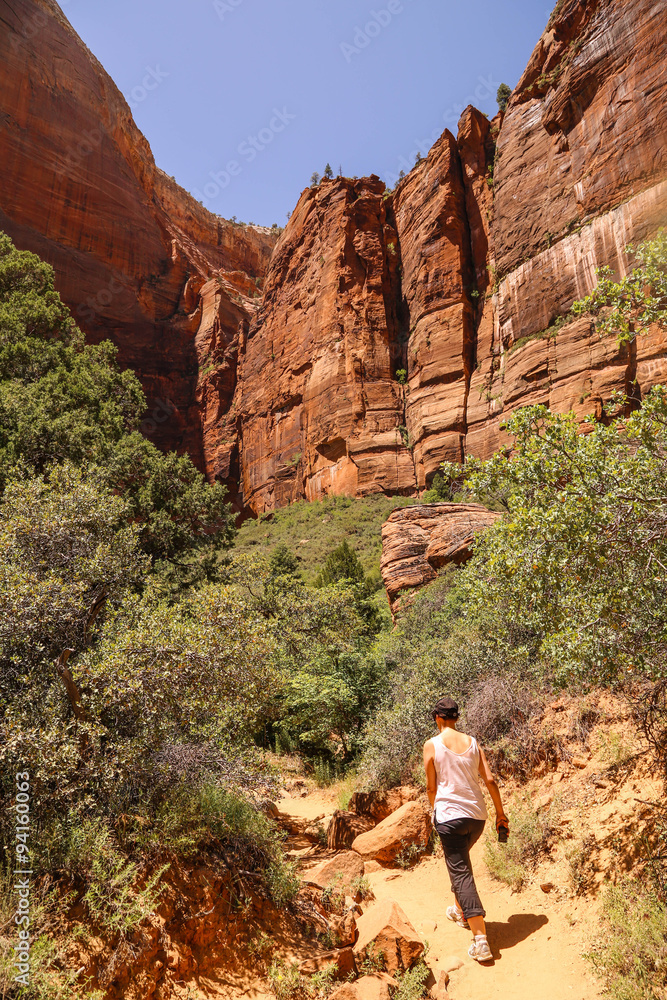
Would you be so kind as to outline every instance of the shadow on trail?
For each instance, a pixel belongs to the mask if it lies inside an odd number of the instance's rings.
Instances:
[[[511,915],[506,922],[486,922],[487,934],[493,950],[498,958],[497,953],[514,946],[527,938],[549,922],[545,914],[520,913]]]

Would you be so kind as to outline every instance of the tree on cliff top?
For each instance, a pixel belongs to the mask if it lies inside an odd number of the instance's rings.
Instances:
[[[501,83],[497,92],[497,102],[500,111],[505,111],[512,93],[511,88],[505,83]]]
[[[333,174],[333,170],[330,164],[328,163],[327,162],[324,172],[324,177],[328,179],[332,179],[334,175]]]

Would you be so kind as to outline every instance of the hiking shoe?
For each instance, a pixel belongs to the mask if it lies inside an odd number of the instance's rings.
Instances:
[[[446,916],[452,921],[462,928],[469,929],[469,925],[467,920],[455,905],[451,905],[446,910]]]
[[[491,961],[493,960],[493,956],[487,941],[485,937],[481,939],[475,939],[472,943],[468,951],[468,955],[476,961],[481,963]]]

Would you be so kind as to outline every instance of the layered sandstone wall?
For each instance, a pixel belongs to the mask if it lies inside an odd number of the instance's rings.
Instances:
[[[561,0],[504,113],[492,121],[468,107],[455,137],[448,131],[392,193],[377,178],[329,180],[303,193],[280,241],[264,229],[236,226],[210,214],[157,168],[125,101],[52,0],[18,0],[4,12],[0,46],[0,228],[55,265],[58,288],[91,338],[110,337],[118,344],[121,362],[139,372],[151,401],[144,428],[160,446],[187,450],[208,476],[231,484],[239,504],[259,512],[302,498],[315,499],[331,492],[360,495],[379,491],[418,495],[443,460],[488,455],[504,443],[500,423],[517,406],[540,401],[559,411],[574,409],[583,421],[602,417],[611,394],[619,388],[639,398],[667,375],[667,349],[660,330],[621,350],[613,338],[601,340],[586,318],[561,327],[554,322],[595,285],[595,267],[606,263],[622,274],[630,265],[622,248],[667,224],[667,24],[663,0]]]
[[[240,330],[246,329],[259,299],[256,283],[265,273],[276,236],[262,229],[237,227],[211,214],[155,166],[148,143],[136,127],[126,101],[52,0],[19,0],[3,7],[0,40],[0,225],[20,247],[37,252],[55,267],[57,287],[79,324],[94,341],[109,337],[118,345],[121,363],[138,371],[150,402],[143,429],[161,446],[185,450],[212,475],[228,476],[231,457],[211,414],[228,410],[235,387],[235,352]]]

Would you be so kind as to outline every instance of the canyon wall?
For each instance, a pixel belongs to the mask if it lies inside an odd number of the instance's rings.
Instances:
[[[0,10],[0,225],[21,249],[33,250],[54,266],[58,290],[91,340],[110,338],[117,344],[121,365],[135,369],[142,379],[149,403],[142,430],[158,445],[186,450],[211,477],[236,477],[234,446],[220,416],[228,412],[236,382],[236,358],[239,336],[246,329],[259,300],[258,284],[266,271],[276,237],[267,230],[232,225],[208,212],[156,166],[147,142],[136,127],[126,101],[52,0],[16,0]]]
[[[491,122],[472,107],[464,112],[456,138],[448,131],[391,193],[374,179],[323,181],[319,188],[305,192],[277,248],[268,275],[264,304],[252,323],[238,391],[242,444],[243,493],[257,512],[302,497],[313,499],[327,492],[385,491],[415,494],[429,483],[442,460],[461,461],[468,452],[485,458],[504,443],[500,423],[518,404],[545,403],[557,411],[575,410],[582,420],[601,418],[611,394],[620,389],[637,398],[667,374],[664,336],[657,333],[619,350],[614,338],[600,339],[588,318],[557,328],[554,322],[596,285],[595,268],[608,263],[620,275],[629,268],[625,245],[650,235],[667,222],[667,25],[664,3],[653,0],[565,0],[558,5],[505,112]]]
[[[380,491],[415,495],[429,482],[443,459],[461,460],[467,452],[486,457],[504,443],[500,423],[517,406],[540,401],[559,411],[574,409],[583,421],[603,418],[606,403],[617,388],[638,398],[667,375],[667,337],[658,332],[620,350],[614,338],[600,339],[588,318],[561,325],[557,320],[596,285],[595,267],[608,263],[620,275],[630,266],[623,248],[667,224],[667,21],[664,0],[560,0],[506,109],[491,122],[472,107],[465,110],[456,137],[447,130],[424,159],[389,193],[378,178],[326,180],[303,193],[280,240],[265,229],[238,226],[212,215],[157,168],[123,98],[51,0],[18,0],[3,10],[0,40],[0,224],[21,247],[34,250],[55,266],[58,288],[89,337],[114,339],[122,363],[138,371],[150,401],[143,429],[161,446],[187,450],[209,477],[229,483],[240,506],[259,512],[302,498],[315,499],[331,492],[359,495]]]

